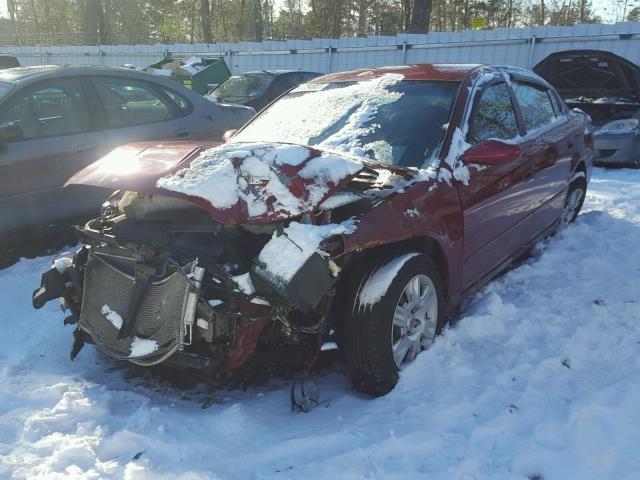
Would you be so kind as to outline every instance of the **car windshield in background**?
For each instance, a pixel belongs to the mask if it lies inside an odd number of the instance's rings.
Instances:
[[[258,72],[231,77],[212,91],[210,95],[215,97],[228,98],[237,98],[258,97],[265,93],[267,89],[273,81],[274,75],[264,72]]]
[[[7,95],[8,92],[12,89],[13,85],[10,83],[0,82],[0,99]]]
[[[404,81],[400,75],[389,74],[375,79],[357,82],[342,82],[325,84],[311,83],[301,85],[265,110],[234,137],[232,142],[249,142],[258,141],[291,143],[320,146],[401,166],[420,167],[438,151],[446,129],[460,82],[442,81]]]

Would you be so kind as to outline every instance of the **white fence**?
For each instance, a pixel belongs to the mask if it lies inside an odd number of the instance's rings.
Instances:
[[[419,63],[472,63],[505,64],[530,68],[552,52],[573,49],[593,49],[610,51],[640,64],[640,23],[627,22],[610,25],[577,25],[569,27],[540,27],[520,29],[470,30],[459,32],[435,32],[424,35],[403,34],[396,36],[378,36],[374,37],[277,41],[200,44],[83,46],[13,47],[0,47],[0,51],[16,55],[23,65],[60,64],[98,64],[116,66],[127,64],[146,66],[169,54],[180,55],[220,55],[225,57],[228,65],[233,73],[264,69],[298,69],[325,73],[363,67]]]

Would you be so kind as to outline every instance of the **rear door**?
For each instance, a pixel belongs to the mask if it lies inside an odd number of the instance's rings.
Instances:
[[[457,183],[463,211],[465,264],[464,273],[465,287],[470,287],[487,275],[518,250],[522,243],[522,226],[532,212],[531,191],[533,184],[533,164],[527,156],[521,153],[496,165],[465,165],[469,172],[469,181]],[[479,95],[471,114],[467,142],[473,145],[494,140],[517,145],[520,141],[522,131],[511,93],[507,84],[502,80],[486,86]]]
[[[107,142],[112,149],[124,144],[141,141],[162,140],[166,141],[177,140],[186,140],[192,138],[193,132],[189,123],[175,120],[186,116],[186,112],[180,111],[174,102],[151,83],[128,77],[118,77],[96,76],[91,79],[103,112],[104,127]]]
[[[512,82],[516,99],[522,116],[526,134],[521,146],[524,154],[531,158],[534,165],[533,186],[531,193],[532,206],[535,212],[535,221],[540,233],[558,218],[564,201],[564,196],[570,179],[572,158],[577,150],[576,126],[569,120],[554,93],[544,85],[530,82],[517,82]]]
[[[75,79],[50,79],[22,89],[14,93],[0,105],[0,125],[13,124],[20,128],[23,137],[0,145],[0,233],[31,226],[52,224],[64,219],[97,211],[107,195],[104,191],[82,187],[63,188],[64,182],[76,172],[94,161],[107,151],[104,133],[95,127],[88,111],[85,93],[80,82]]]

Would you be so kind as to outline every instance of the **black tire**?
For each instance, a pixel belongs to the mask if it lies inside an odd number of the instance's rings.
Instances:
[[[394,388],[398,380],[399,368],[394,360],[392,344],[394,315],[402,295],[410,280],[419,275],[428,277],[434,286],[437,300],[437,318],[435,322],[435,336],[442,330],[445,307],[443,285],[437,267],[430,258],[422,254],[413,254],[397,272],[386,291],[378,301],[372,304],[363,304],[360,297],[364,287],[376,272],[395,261],[400,262],[404,255],[389,259],[365,271],[359,283],[350,295],[344,320],[343,346],[353,385],[360,390],[375,396],[384,395]]]
[[[565,200],[562,212],[561,212],[559,228],[563,228],[574,221],[580,212],[585,200],[587,191],[587,186],[586,181],[583,177],[579,177],[570,184]],[[572,212],[567,212],[566,210],[573,196],[578,189],[582,192],[581,196],[575,208]]]

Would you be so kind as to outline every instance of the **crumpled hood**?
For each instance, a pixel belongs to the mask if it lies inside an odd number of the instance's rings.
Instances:
[[[214,144],[175,142],[164,144],[130,144],[118,148],[72,177],[66,184],[82,184],[107,188],[158,194],[186,199],[207,210],[215,221],[228,224],[262,223],[293,218],[313,210],[329,196],[339,190],[365,167],[364,163],[347,156],[298,145],[274,143],[230,143],[211,148]]]

